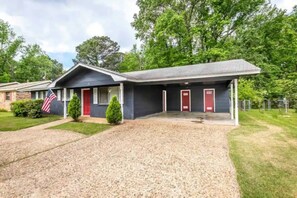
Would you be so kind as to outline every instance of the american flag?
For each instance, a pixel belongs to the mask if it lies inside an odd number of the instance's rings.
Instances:
[[[42,110],[48,113],[50,113],[50,105],[52,101],[53,100],[57,97],[56,96],[52,90],[50,88],[47,93],[47,95],[45,99],[44,100],[43,107],[42,105]]]

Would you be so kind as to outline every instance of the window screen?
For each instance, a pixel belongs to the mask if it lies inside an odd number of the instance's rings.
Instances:
[[[108,104],[109,100],[108,102],[108,88],[106,87],[101,87],[103,88],[99,88],[99,104]]]

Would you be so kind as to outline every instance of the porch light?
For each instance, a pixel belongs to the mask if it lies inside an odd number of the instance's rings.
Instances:
[[[190,83],[188,82],[183,83],[186,85],[187,85]]]

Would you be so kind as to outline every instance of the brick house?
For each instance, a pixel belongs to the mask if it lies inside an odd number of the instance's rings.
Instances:
[[[10,109],[10,104],[18,100],[29,99],[31,99],[31,93],[26,89],[42,86],[47,86],[52,82],[50,81],[35,81],[37,82],[19,83],[16,82],[12,83],[1,83],[0,86],[0,109],[5,109],[9,111]],[[40,96],[39,98],[43,99],[45,96],[45,94],[40,94]]]

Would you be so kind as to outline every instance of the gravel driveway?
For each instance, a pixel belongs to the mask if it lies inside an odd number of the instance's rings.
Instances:
[[[229,157],[226,134],[233,127],[225,126],[213,126],[187,122],[177,122],[154,120],[137,120],[127,122],[102,133],[76,141],[0,167],[0,197],[30,196],[35,197],[88,197],[92,196],[101,197],[239,197],[239,190],[233,166]]]

